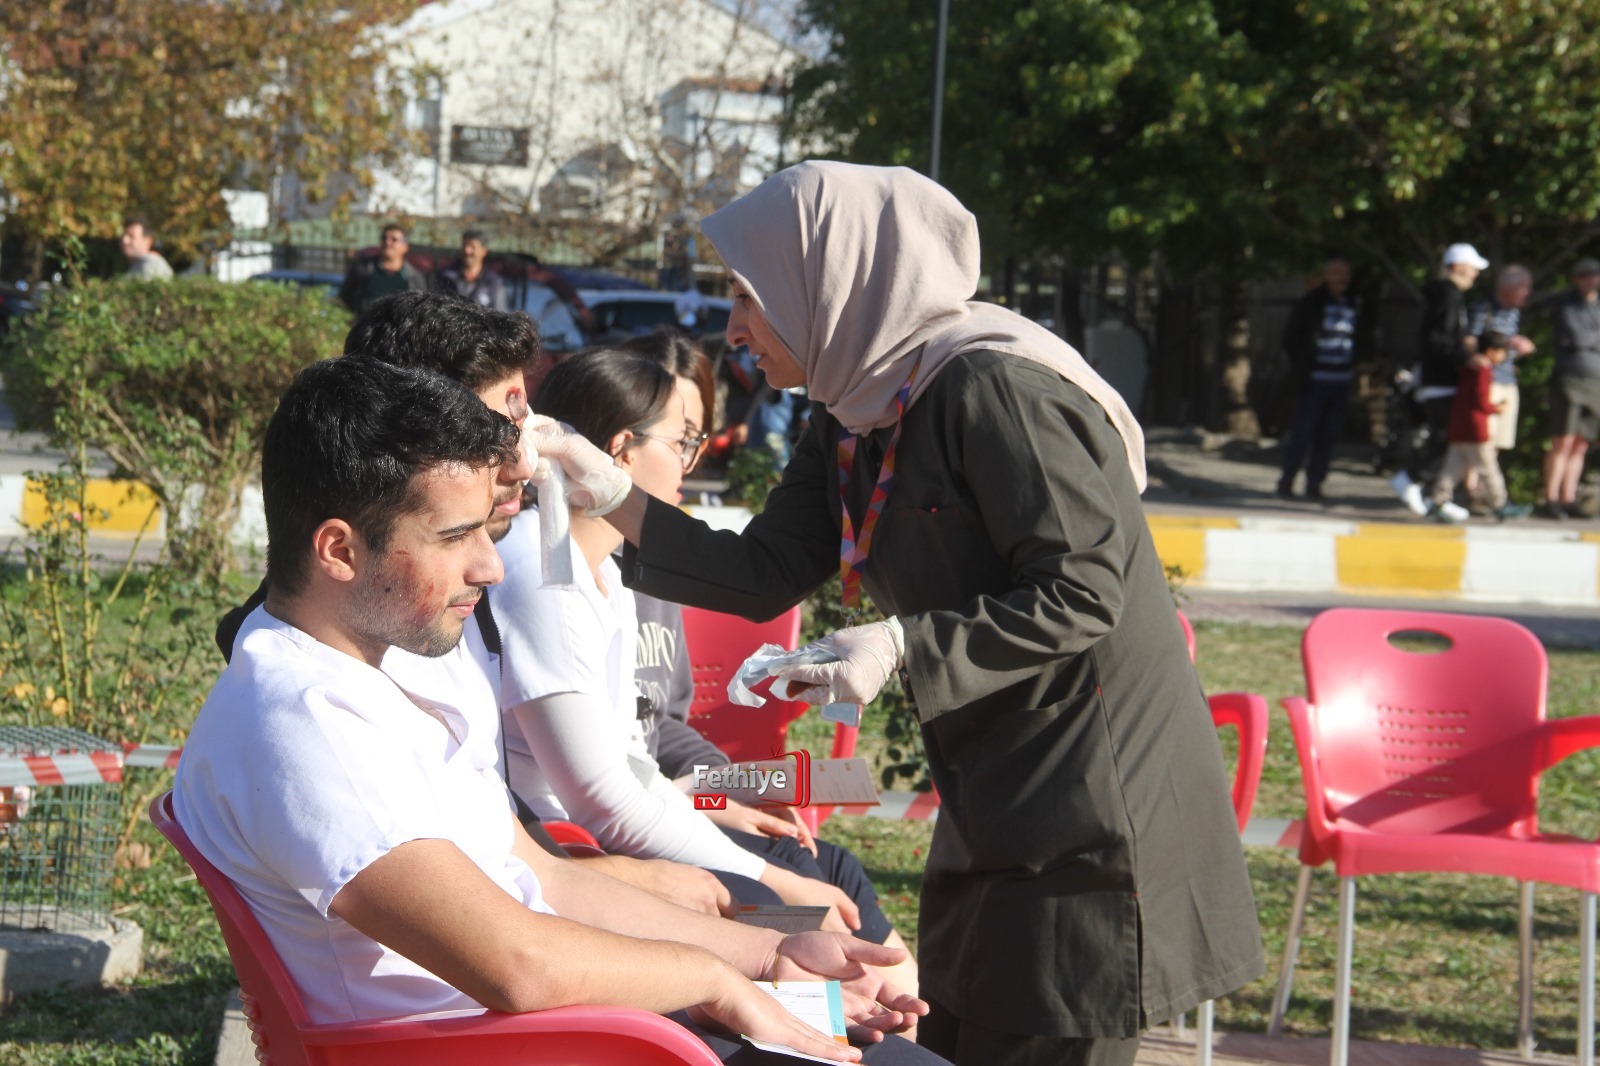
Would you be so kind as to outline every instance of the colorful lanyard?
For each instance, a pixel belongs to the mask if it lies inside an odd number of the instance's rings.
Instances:
[[[859,607],[860,595],[861,569],[868,557],[876,524],[893,486],[896,450],[900,437],[904,412],[920,366],[920,359],[908,379],[895,396],[896,418],[893,432],[883,458],[876,484],[862,521],[859,539],[850,514],[847,499],[847,491],[859,435],[843,432],[838,444],[839,482],[842,522],[840,557],[840,572],[843,605],[850,610]]]

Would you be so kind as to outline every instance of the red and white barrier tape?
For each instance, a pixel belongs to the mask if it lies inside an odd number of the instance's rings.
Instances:
[[[182,746],[143,745],[127,744],[124,748],[123,766],[137,768],[176,769],[182,750]]]
[[[120,757],[114,753],[63,753],[17,757],[0,756],[0,786],[119,783],[124,768],[176,769],[182,750],[180,746],[144,745],[128,744]],[[837,807],[837,813],[893,820],[932,821],[938,818],[940,801],[936,792],[881,792],[879,805],[870,807],[855,805]],[[1298,848],[1303,825],[1300,820],[1273,818],[1253,818],[1242,833],[1247,846]]]
[[[120,783],[125,767],[171,769],[176,768],[182,747],[128,744],[121,753],[109,751],[92,752],[64,751],[23,755],[0,755],[0,787],[75,785]]]
[[[123,759],[115,752],[63,752],[20,756],[10,755],[0,756],[0,787],[74,785],[118,783],[122,778]]]

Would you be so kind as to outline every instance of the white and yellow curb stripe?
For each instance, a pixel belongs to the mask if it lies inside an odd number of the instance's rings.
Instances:
[[[1496,602],[1536,602],[1583,605],[1600,604],[1600,534],[1519,526],[1453,526],[1272,517],[1178,516],[1156,514],[1148,517],[1156,549],[1164,565],[1182,567],[1186,586],[1241,591],[1326,591],[1359,594],[1460,598]]]
[[[89,480],[86,493],[89,530],[100,532],[137,533],[149,523],[148,535],[164,535],[164,517],[151,491],[140,482],[95,477]],[[0,536],[18,536],[43,525],[49,516],[49,506],[43,483],[21,474],[0,475]]]

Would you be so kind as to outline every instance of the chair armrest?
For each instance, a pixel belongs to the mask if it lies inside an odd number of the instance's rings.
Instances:
[[[842,723],[836,723],[831,753],[831,758],[848,758],[853,756],[856,746],[859,726],[848,726]]]
[[[623,1007],[570,1006],[520,1014],[497,1012],[460,1012],[390,1019],[366,1023],[303,1026],[298,1033],[306,1046],[355,1048],[374,1044],[373,1053],[354,1060],[399,1063],[439,1061],[435,1051],[395,1047],[391,1045],[444,1039],[450,1042],[448,1061],[513,1062],[530,1066],[571,1062],[578,1051],[570,1041],[557,1038],[585,1037],[592,1048],[613,1048],[609,1061],[631,1061],[625,1049],[643,1044],[665,1050],[687,1066],[720,1066],[719,1060],[701,1040],[668,1018],[641,1010]],[[551,1036],[550,1046],[516,1044],[516,1058],[503,1054],[511,1048],[505,1038]],[[473,1053],[475,1044],[488,1054]]]
[[[1247,693],[1221,693],[1210,696],[1208,700],[1213,720],[1217,726],[1231,725],[1238,730],[1240,740],[1238,760],[1232,791],[1233,802],[1241,833],[1249,819],[1257,793],[1263,768],[1269,722],[1269,708],[1264,696]]]
[[[1280,701],[1288,714],[1295,741],[1306,799],[1306,831],[1302,839],[1301,854],[1302,862],[1308,865],[1320,865],[1327,857],[1326,844],[1333,834],[1328,819],[1324,787],[1321,782],[1314,725],[1315,708],[1303,697],[1286,697]]]
[[[1580,751],[1600,747],[1600,716],[1581,716],[1547,720],[1541,725],[1538,736],[1537,759],[1537,771],[1541,773]]]
[[[542,826],[556,842],[565,848],[569,845],[581,845],[594,849],[601,854],[604,854],[595,837],[583,827],[569,821],[552,820],[540,822]]]

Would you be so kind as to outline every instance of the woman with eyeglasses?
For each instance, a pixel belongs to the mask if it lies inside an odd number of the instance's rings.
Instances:
[[[817,703],[870,702],[897,673],[918,711],[932,778],[942,799],[922,883],[918,945],[922,996],[933,1008],[918,1028],[922,1044],[962,1065],[1132,1066],[1143,1029],[1253,980],[1264,969],[1259,929],[1215,728],[1189,658],[1139,498],[1144,483],[1143,436],[1127,405],[1075,350],[1047,330],[999,306],[974,300],[981,267],[976,219],[944,187],[906,169],[811,161],[786,169],[701,222],[734,283],[728,343],[747,344],[774,387],[807,386],[811,423],[764,508],[740,533],[720,532],[626,484],[584,440],[535,426],[541,462],[559,461],[571,480],[571,497],[626,535],[625,572],[633,588],[666,599],[755,618],[773,617],[839,574],[848,608],[863,590],[886,615],[830,634],[816,647],[836,661],[787,669],[788,694]]]
[[[511,788],[543,819],[566,819],[586,827],[609,853],[688,863],[722,875],[738,902],[829,906],[827,927],[883,942],[892,931],[874,901],[868,915],[841,889],[742,848],[714,825],[657,767],[647,738],[655,719],[635,685],[636,619],[633,594],[623,586],[613,554],[623,541],[611,526],[574,508],[571,517],[573,588],[543,587],[537,522],[523,518],[500,545],[506,575],[489,600],[503,644],[501,699]],[[698,457],[706,414],[696,382],[674,376],[660,362],[633,352],[605,349],[581,353],[552,370],[535,398],[533,410],[568,424],[610,455],[617,468],[651,496],[676,503],[685,472]],[[771,892],[749,893],[750,881]]]

